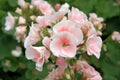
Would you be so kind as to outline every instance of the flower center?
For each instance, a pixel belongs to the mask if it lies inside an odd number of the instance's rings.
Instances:
[[[71,45],[67,43],[63,43],[63,45],[61,46],[66,47]]]

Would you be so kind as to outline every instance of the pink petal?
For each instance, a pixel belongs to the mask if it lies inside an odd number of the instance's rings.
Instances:
[[[53,31],[56,33],[63,32],[68,32],[72,34],[72,35],[76,37],[77,44],[80,44],[83,40],[83,34],[80,28],[76,27],[76,24],[73,22],[69,20],[66,20],[62,21],[57,24],[53,27]]]
[[[32,27],[31,25],[29,33],[24,42],[24,47],[27,48],[29,46],[36,44],[40,39],[38,32],[39,31],[32,23]]]
[[[46,1],[41,1],[39,7],[40,11],[45,15],[48,15],[53,14],[54,10],[50,4]]]
[[[44,37],[42,41],[42,42],[45,47],[49,48],[50,46],[51,39],[47,37]]]
[[[59,56],[56,60],[56,65],[60,66],[58,67],[66,68],[67,67],[67,63],[64,58],[60,57]]]
[[[100,37],[96,36],[92,35],[94,36],[90,36],[87,40],[86,44],[87,50],[88,55],[92,55],[92,54],[96,56],[98,59],[100,57],[100,53],[102,45],[102,39]]]
[[[25,53],[27,59],[36,59],[40,57],[40,53],[39,52],[36,48],[31,46],[32,47],[27,47]]]
[[[40,57],[42,58],[37,59],[36,66],[36,68],[38,71],[42,71],[44,62],[44,57]]]
[[[26,8],[28,6],[28,2],[27,4],[24,0],[18,0],[18,5],[23,8]]]
[[[83,22],[87,21],[87,16],[81,11],[79,11],[79,9],[72,7],[71,13],[70,11],[68,14],[68,19],[74,21],[78,23],[83,23]]]
[[[63,57],[74,57],[76,53],[76,41],[72,38],[76,38],[74,36],[67,32],[62,32],[58,34],[53,37],[53,39],[50,44],[50,49],[53,53],[55,56],[60,57],[60,56]]]
[[[6,19],[5,26],[5,30],[9,30],[13,29],[15,23],[15,19],[12,15],[12,14],[8,12],[8,16],[4,19]]]

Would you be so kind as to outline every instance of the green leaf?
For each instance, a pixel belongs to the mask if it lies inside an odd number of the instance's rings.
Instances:
[[[112,40],[111,38],[112,37],[108,38],[105,42],[107,46],[107,56],[115,63],[119,62],[120,60],[120,44],[117,42]]]
[[[4,36],[6,35],[2,36],[2,39],[0,39],[0,59],[4,59],[3,58],[11,56],[11,51],[16,48],[17,44],[16,40],[13,39],[12,36]]]
[[[18,0],[8,0],[9,5],[12,7],[16,7],[17,5]]]
[[[120,14],[120,10],[119,6],[114,6],[115,1],[113,0],[106,0],[108,1],[104,0],[97,0],[97,2],[95,6],[96,11],[98,15],[100,15],[105,18],[110,18],[119,14]]]
[[[110,75],[105,75],[103,79],[104,80],[119,80],[117,78]]]

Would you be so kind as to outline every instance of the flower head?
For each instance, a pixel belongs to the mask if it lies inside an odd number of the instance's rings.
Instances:
[[[102,45],[102,39],[100,37],[93,35],[89,37],[88,38],[86,43],[87,51],[88,55],[95,55],[98,59],[100,57],[100,53]]]
[[[80,11],[76,8],[72,7],[72,9],[68,14],[68,19],[78,23],[82,23],[86,21],[87,21],[87,16],[81,11]]]
[[[32,60],[36,62],[36,69],[40,71],[42,71],[42,67],[44,63],[44,61],[47,61],[50,56],[50,52],[44,47],[37,47],[29,46],[31,47],[27,47],[26,50],[25,55],[26,53],[26,58],[30,60]]]
[[[50,45],[50,49],[55,56],[60,57],[70,57],[70,58],[75,56],[76,52],[76,42],[74,38],[76,38],[74,36],[67,32],[62,32],[58,34],[53,37],[51,42]]]
[[[78,44],[80,44],[83,40],[83,34],[80,28],[76,27],[76,24],[73,22],[69,20],[64,20],[60,22],[53,27],[53,31],[56,33],[63,32],[67,32],[73,35],[74,36],[77,43]]]

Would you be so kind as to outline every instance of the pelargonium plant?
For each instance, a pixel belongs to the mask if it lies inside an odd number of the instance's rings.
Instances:
[[[89,61],[87,61],[87,57],[89,57],[93,55],[98,59],[100,58],[100,54],[102,46],[102,40],[100,36],[102,35],[102,28],[104,27],[103,18],[99,17],[94,13],[90,13],[88,17],[85,13],[74,7],[69,8],[70,5],[66,3],[62,5],[58,4],[56,4],[55,9],[46,1],[42,0],[31,0],[31,3],[26,2],[23,0],[18,0],[18,4],[20,7],[16,9],[17,16],[13,16],[10,12],[8,12],[8,16],[6,17],[5,30],[7,31],[15,29],[15,34],[16,40],[17,40],[19,44],[20,42],[24,43],[25,51],[25,55],[28,60],[31,60],[35,62],[36,69],[39,71],[43,71],[44,64],[51,63],[48,65],[50,74],[44,79],[47,80],[54,80],[58,79],[63,80],[77,80],[76,73],[79,73],[81,76],[80,80],[102,80],[102,78],[99,72],[94,69],[95,68],[90,65],[89,66]],[[16,51],[12,51],[14,55],[19,56]],[[20,53],[20,51],[19,47],[15,47],[19,50]]]

